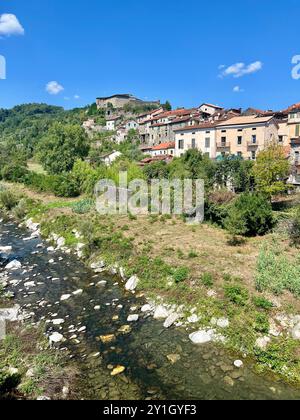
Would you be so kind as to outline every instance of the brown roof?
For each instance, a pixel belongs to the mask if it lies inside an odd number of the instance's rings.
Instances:
[[[153,147],[152,150],[154,151],[158,150],[162,150],[175,149],[175,142],[166,142],[168,143],[163,143],[159,145]]]
[[[290,112],[300,110],[300,103],[295,103],[297,104],[292,105],[289,107],[284,111],[282,111],[288,113]]]

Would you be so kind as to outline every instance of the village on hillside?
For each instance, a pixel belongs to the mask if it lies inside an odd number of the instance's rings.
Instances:
[[[283,146],[287,159],[291,161],[292,171],[289,182],[295,185],[300,185],[300,103],[293,105],[282,111],[262,110],[251,108],[246,110],[238,109],[225,109],[221,106],[208,103],[204,103],[197,107],[189,109],[182,108],[174,110],[167,110],[159,101],[145,102],[128,94],[117,94],[110,97],[96,99],[97,109],[104,113],[106,123],[103,127],[97,124],[94,118],[89,118],[83,125],[86,131],[90,134],[101,132],[111,133],[110,140],[118,144],[124,142],[130,130],[136,130],[141,146],[141,151],[145,154],[145,158],[139,164],[144,166],[157,161],[171,162],[176,157],[180,157],[187,151],[191,149],[197,149],[212,159],[221,159],[227,156],[233,156],[247,160],[255,161],[258,154],[272,143],[278,144]],[[105,161],[110,163],[120,156],[120,152],[115,151],[104,157]],[[150,109],[142,114],[135,114],[130,110],[135,106],[141,106]]]

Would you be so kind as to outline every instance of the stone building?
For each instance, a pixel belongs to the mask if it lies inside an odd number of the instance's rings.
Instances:
[[[100,97],[96,99],[96,102],[98,109],[105,109],[109,108],[120,109],[124,108],[125,106],[129,104],[138,105],[149,105],[158,106],[160,105],[160,101],[152,101],[148,102],[137,98],[130,94],[117,94],[112,96],[106,97]]]

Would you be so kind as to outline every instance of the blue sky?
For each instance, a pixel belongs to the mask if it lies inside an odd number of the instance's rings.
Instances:
[[[211,102],[228,107],[254,107],[266,109],[282,109],[291,104],[300,101],[300,80],[294,80],[291,76],[293,56],[300,55],[299,21],[300,15],[300,1],[288,0],[282,3],[277,0],[235,0],[206,2],[195,0],[182,2],[171,0],[153,0],[149,2],[141,0],[116,0],[112,1],[90,0],[1,0],[0,15],[14,15],[17,20],[1,28],[0,16],[0,55],[5,57],[7,64],[7,79],[0,81],[0,107],[10,107],[17,104],[31,102],[45,102],[66,107],[80,106],[93,102],[97,96],[103,96],[115,93],[132,93],[144,99],[170,100],[174,106],[196,106],[203,102]],[[45,90],[48,82],[57,82],[58,86],[52,84],[52,95]]]

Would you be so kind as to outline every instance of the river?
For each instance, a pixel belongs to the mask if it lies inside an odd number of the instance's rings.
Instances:
[[[242,369],[234,368],[233,363],[236,358],[215,345],[196,346],[191,343],[185,330],[173,328],[167,330],[163,328],[162,322],[156,321],[139,311],[145,303],[144,298],[125,292],[124,288],[117,278],[95,273],[89,269],[74,256],[61,253],[57,251],[51,252],[47,251],[48,245],[39,239],[23,240],[30,236],[28,232],[11,223],[3,223],[0,227],[0,246],[12,246],[10,258],[19,260],[22,264],[22,269],[9,273],[9,281],[18,280],[19,284],[9,285],[9,290],[15,293],[15,300],[23,309],[32,314],[31,322],[46,321],[48,335],[57,331],[67,339],[60,347],[67,348],[78,365],[81,372],[77,393],[81,398],[99,400],[126,400],[131,399],[146,400],[229,400],[300,399],[300,390],[286,384],[267,375],[257,375],[252,364],[246,361]],[[131,330],[121,332],[130,314],[139,314],[139,320],[130,324]],[[126,367],[125,373],[114,377],[111,376],[112,369],[119,365]],[[103,343],[100,336],[115,335],[114,341]],[[64,319],[63,325],[53,325],[53,319]],[[61,296],[68,294],[73,296],[61,303]],[[76,296],[71,294],[81,289],[83,293]],[[28,282],[35,282],[29,288],[23,285]],[[106,284],[96,286],[100,281],[106,281]]]

